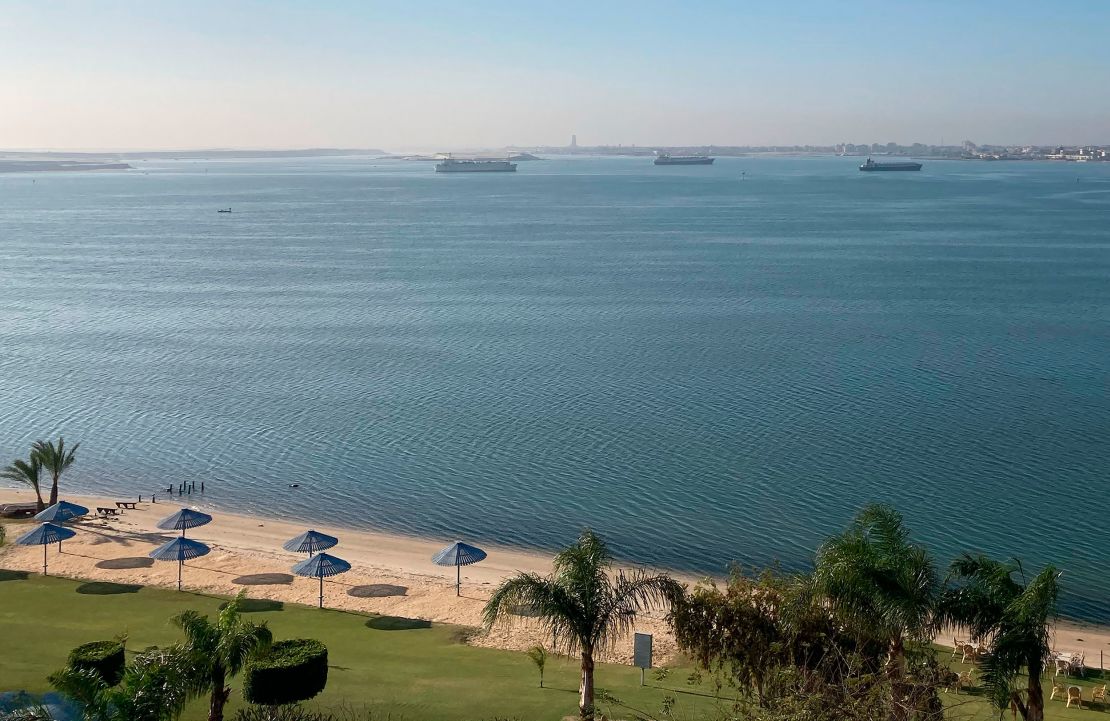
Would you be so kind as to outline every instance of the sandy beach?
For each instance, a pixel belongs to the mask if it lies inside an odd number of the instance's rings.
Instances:
[[[462,567],[462,596],[455,595],[455,567],[436,567],[430,557],[456,539],[422,539],[314,524],[315,529],[338,537],[341,543],[329,552],[352,563],[352,571],[324,581],[326,607],[480,628],[482,608],[498,582],[519,570],[545,574],[551,571],[550,557],[481,543],[489,555],[483,563]],[[316,606],[319,594],[318,580],[292,575],[290,567],[306,556],[283,551],[282,543],[307,529],[308,525],[221,512],[204,507],[215,519],[210,524],[187,531],[187,536],[209,544],[212,553],[185,564],[182,583],[188,591],[233,595],[244,589],[247,596]],[[159,499],[157,503],[140,503],[136,510],[124,510],[120,516],[103,519],[89,517],[68,523],[78,535],[62,544],[62,551],[49,547],[49,574],[98,581],[177,588],[177,564],[149,560],[148,552],[178,534],[157,529],[156,522],[183,506],[179,500]],[[470,644],[520,650],[542,643],[550,647],[550,638],[529,618],[471,635]],[[636,631],[653,634],[655,654],[662,664],[675,655],[675,646],[661,612],[650,612],[638,620]],[[0,551],[0,567],[42,573],[42,548],[9,545]],[[63,494],[63,499],[89,507],[115,507],[115,499]],[[631,662],[633,641],[628,637],[604,657],[608,661]],[[33,492],[0,488],[0,504],[34,501]],[[10,541],[33,522],[5,520]]]
[[[455,597],[455,569],[435,566],[430,557],[455,539],[424,539],[314,524],[315,529],[337,536],[341,543],[330,552],[352,563],[352,571],[325,581],[325,605],[331,608],[417,619],[476,628],[481,626],[481,611],[495,585],[517,571],[549,573],[551,556],[482,544],[489,555],[484,562],[462,568],[462,597]],[[320,588],[316,580],[292,575],[290,567],[305,556],[284,551],[280,544],[307,529],[307,525],[205,509],[215,520],[186,534],[211,546],[211,554],[185,564],[183,582],[187,590],[228,595],[244,590],[249,597],[316,606]],[[177,534],[156,529],[156,522],[183,506],[178,499],[146,503],[110,519],[87,518],[69,523],[79,535],[48,551],[50,574],[99,581],[176,588],[177,564],[152,562],[148,552]],[[1088,667],[1110,664],[1110,628],[1061,620],[1052,631],[1055,650],[1085,652]],[[467,641],[473,645],[522,650],[536,644],[550,645],[550,641],[535,622],[522,618],[511,625],[499,625],[490,632],[475,632]],[[653,634],[657,663],[665,664],[678,653],[661,611],[652,611],[638,619],[636,631]],[[42,549],[17,546],[10,543],[0,551],[0,567],[37,573],[42,571]],[[632,638],[626,638],[604,657],[609,662],[631,663]],[[0,489],[0,504],[34,501],[31,491]],[[117,499],[66,495],[62,498],[89,507],[114,506]],[[31,524],[26,521],[5,521],[10,540]],[[938,633],[937,642],[950,646],[952,631]],[[700,579],[674,572],[674,576],[692,585]]]

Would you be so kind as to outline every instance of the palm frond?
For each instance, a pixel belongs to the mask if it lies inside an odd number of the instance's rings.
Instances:
[[[42,464],[33,454],[29,462],[18,458],[0,472],[0,477],[27,485],[38,491],[40,485]]]
[[[901,516],[888,506],[870,505],[860,512],[845,532],[828,540],[817,552],[815,580],[839,614],[861,634],[891,640],[906,637],[923,641],[931,636],[935,623],[932,613],[940,583],[932,558],[924,547],[911,543]]]
[[[685,589],[683,585],[665,575],[649,575],[644,569],[638,569],[629,574],[621,570],[612,584],[600,614],[594,625],[593,645],[599,648],[610,647],[616,640],[625,636],[634,626],[637,614],[655,607],[672,605],[682,598]]]
[[[75,460],[75,455],[81,443],[76,444],[67,450],[63,437],[59,437],[58,442],[38,440],[32,444],[32,454],[38,457],[45,468],[54,476],[58,476],[68,468]]]
[[[591,625],[585,611],[575,598],[556,582],[533,573],[521,573],[503,582],[491,597],[483,612],[484,622],[488,629],[500,620],[511,621],[518,612],[525,610],[539,619],[556,641],[561,642],[569,654],[577,651],[589,637]]]
[[[91,669],[80,669],[68,666],[48,677],[49,682],[56,690],[72,699],[81,707],[83,717],[88,721],[107,721],[109,709],[108,687],[101,674]]]

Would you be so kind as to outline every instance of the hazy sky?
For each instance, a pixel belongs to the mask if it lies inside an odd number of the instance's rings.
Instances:
[[[378,147],[392,149],[567,143],[574,132],[582,144],[748,144],[897,142],[1110,143],[1110,0],[728,1],[447,1],[333,2],[139,1],[61,2],[0,0],[0,148]]]

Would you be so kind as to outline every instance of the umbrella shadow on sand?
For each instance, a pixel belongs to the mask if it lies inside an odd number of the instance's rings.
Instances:
[[[347,595],[357,598],[373,598],[402,597],[407,595],[408,587],[389,584],[369,584],[363,585],[353,586],[347,590]]]
[[[154,559],[147,557],[122,557],[102,560],[97,562],[95,566],[100,569],[117,570],[130,570],[144,568],[151,568],[154,564]]]
[[[233,584],[240,585],[256,586],[267,585],[288,585],[292,583],[294,578],[291,574],[281,573],[258,573],[238,576],[231,581]]]
[[[99,545],[109,543],[115,543],[121,545],[130,545],[135,542],[141,542],[153,545],[160,545],[172,539],[174,535],[154,532],[134,532],[108,527],[106,531],[91,527],[86,524],[82,524],[82,530],[96,537],[90,539],[91,545]]]

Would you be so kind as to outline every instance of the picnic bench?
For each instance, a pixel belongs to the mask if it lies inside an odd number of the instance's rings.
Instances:
[[[125,502],[117,501],[116,504],[117,509],[124,509],[135,510],[137,506],[136,502]]]
[[[118,516],[120,512],[119,508],[103,507],[97,507],[96,510],[98,516],[105,518],[109,516]]]

